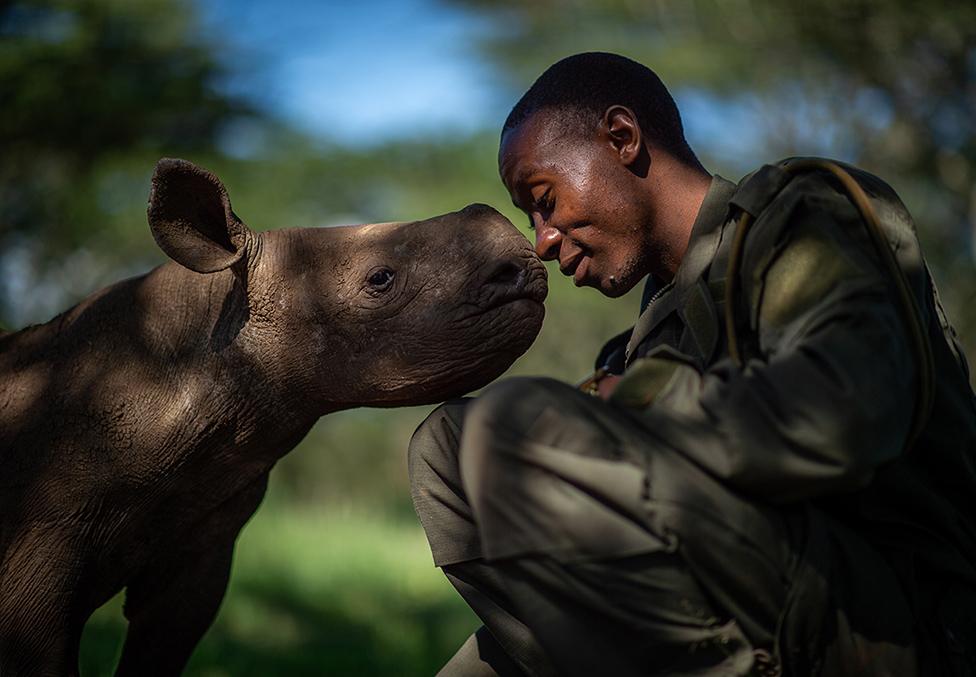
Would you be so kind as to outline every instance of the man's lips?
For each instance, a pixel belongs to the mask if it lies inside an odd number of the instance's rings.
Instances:
[[[563,274],[574,278],[574,284],[579,287],[586,277],[589,265],[589,259],[582,252],[564,262],[560,262],[560,269]]]
[[[589,265],[589,258],[583,257],[576,267],[573,276],[575,286],[581,286],[587,276]]]
[[[559,264],[560,270],[565,276],[572,276],[580,263],[584,257],[584,252],[579,252],[574,256],[565,260],[560,260]]]

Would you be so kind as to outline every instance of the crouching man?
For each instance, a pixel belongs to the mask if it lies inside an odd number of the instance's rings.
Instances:
[[[976,408],[965,362],[921,258],[910,217],[892,190],[878,178],[850,167],[806,159],[765,166],[736,184],[706,172],[688,145],[671,95],[652,71],[620,56],[592,53],[567,58],[548,69],[511,111],[502,133],[498,169],[514,201],[532,220],[538,254],[584,285],[616,298],[647,278],[643,307],[633,330],[604,348],[596,397],[551,379],[523,378],[500,381],[475,400],[447,402],[421,425],[410,444],[413,501],[438,565],[484,623],[443,669],[443,675],[976,675]]]

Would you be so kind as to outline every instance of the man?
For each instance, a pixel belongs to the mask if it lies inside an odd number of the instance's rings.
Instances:
[[[826,171],[800,171],[801,164],[765,167],[736,185],[706,172],[684,139],[679,114],[665,87],[650,70],[618,55],[581,53],[549,68],[516,105],[504,126],[499,155],[500,174],[516,205],[531,217],[538,253],[580,284],[617,297],[648,276],[648,293],[633,332],[610,343],[602,358],[621,377],[608,402],[549,379],[510,379],[491,386],[478,399],[446,403],[426,420],[410,443],[413,498],[437,563],[484,623],[441,674],[624,675],[723,674],[915,675],[976,674],[976,406],[966,366],[919,255],[910,218],[892,191],[877,178],[848,167],[860,187],[849,189]],[[872,240],[866,217],[881,219],[881,244]],[[857,206],[850,191],[861,191],[869,207]]]

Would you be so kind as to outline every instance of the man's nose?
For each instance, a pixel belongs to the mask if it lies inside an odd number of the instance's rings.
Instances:
[[[554,260],[558,258],[561,241],[562,237],[559,231],[555,228],[543,225],[536,228],[536,235],[535,250],[540,259],[545,260]]]

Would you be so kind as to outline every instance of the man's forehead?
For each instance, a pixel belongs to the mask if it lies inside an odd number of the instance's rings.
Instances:
[[[505,137],[518,137],[533,141],[537,146],[544,146],[565,138],[574,133],[573,125],[569,124],[564,114],[557,110],[549,109],[541,109],[531,114],[519,122],[515,127],[508,130]]]
[[[499,169],[504,179],[515,183],[531,170],[547,165],[546,158],[564,149],[570,141],[575,141],[576,133],[549,111],[544,110],[534,113],[503,134],[499,150]]]

